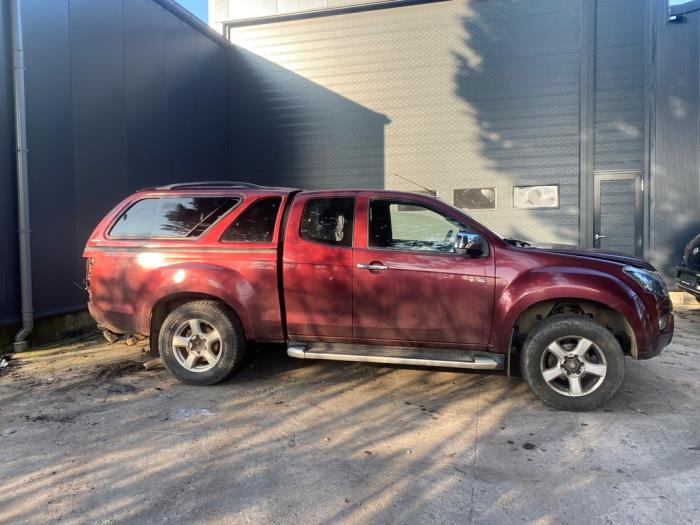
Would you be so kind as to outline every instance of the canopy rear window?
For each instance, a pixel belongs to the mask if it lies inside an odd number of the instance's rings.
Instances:
[[[240,199],[236,197],[164,197],[160,198],[148,198],[137,201],[121,214],[110,230],[109,236],[113,238],[151,239],[162,238],[195,238],[200,236],[205,232],[219,219],[239,203]]]

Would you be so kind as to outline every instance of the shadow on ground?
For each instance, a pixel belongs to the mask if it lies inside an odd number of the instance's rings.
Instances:
[[[0,472],[2,519],[8,522],[126,522],[245,521],[277,523],[384,522],[631,522],[688,522],[700,519],[697,493],[700,453],[697,365],[700,308],[678,311],[678,333],[672,346],[655,360],[628,363],[628,375],[621,394],[605,409],[585,414],[555,412],[538,403],[520,380],[497,375],[292,360],[277,346],[251,351],[240,372],[224,384],[207,388],[188,387],[175,382],[165,370],[142,371],[141,362],[149,358],[142,347],[110,346],[95,340],[66,347],[63,354],[22,360],[0,376],[0,440],[4,466]]]

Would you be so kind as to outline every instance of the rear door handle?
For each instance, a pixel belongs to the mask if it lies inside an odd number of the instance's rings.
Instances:
[[[363,269],[371,271],[385,271],[389,269],[389,267],[385,265],[376,263],[364,264],[359,263],[355,266],[359,269]]]

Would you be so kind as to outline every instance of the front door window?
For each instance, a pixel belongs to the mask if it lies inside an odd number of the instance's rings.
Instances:
[[[461,224],[456,220],[426,207],[421,204],[379,199],[370,200],[369,211],[370,215],[369,226],[369,248],[391,249],[407,251],[454,253],[454,243],[457,233],[467,231],[467,227]]]

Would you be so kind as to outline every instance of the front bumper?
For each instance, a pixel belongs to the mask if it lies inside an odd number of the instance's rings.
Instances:
[[[695,270],[685,266],[678,266],[676,269],[676,280],[678,287],[696,297],[700,297],[700,271]]]
[[[639,360],[649,359],[660,354],[663,349],[671,343],[674,332],[674,316],[672,312],[665,314],[667,317],[667,323],[664,330],[656,333],[655,337],[652,337],[648,344],[643,347],[638,348],[636,358]]]
[[[636,339],[636,347],[632,354],[634,358],[641,360],[648,359],[659,355],[664,348],[669,345],[673,337],[674,325],[673,304],[668,296],[661,297],[650,293],[645,293],[638,296],[639,306],[639,324],[634,328]]]

